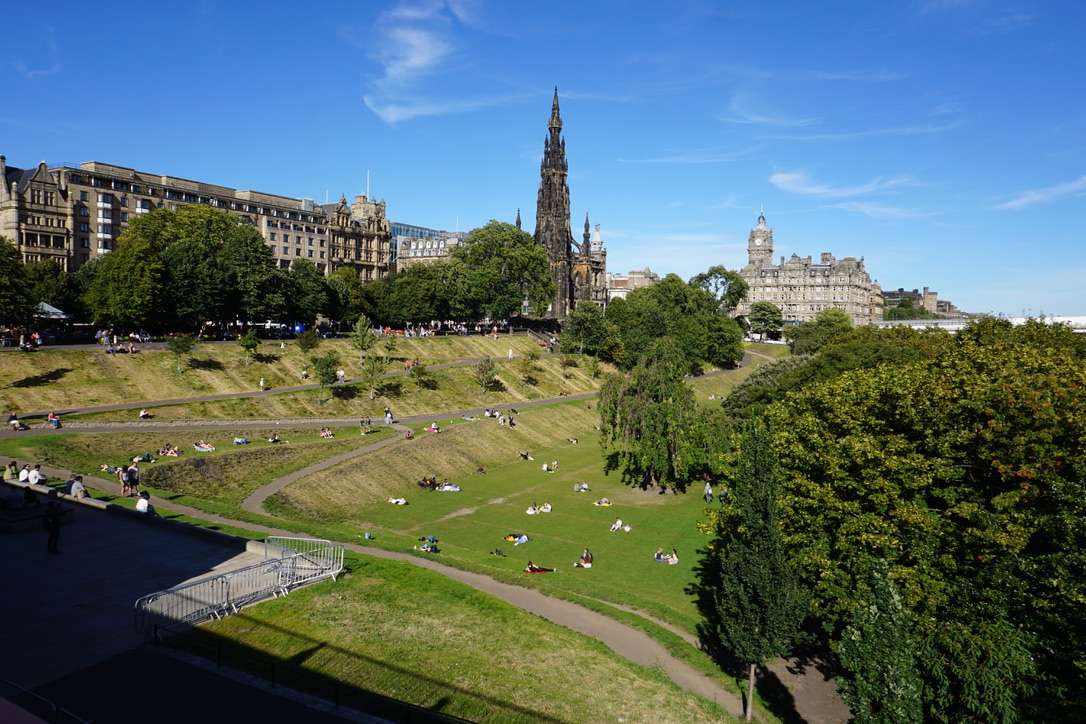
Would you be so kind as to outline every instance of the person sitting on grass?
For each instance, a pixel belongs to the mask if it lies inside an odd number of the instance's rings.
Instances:
[[[527,451],[519,451],[519,457],[523,460],[530,461],[534,461],[534,457]]]
[[[176,457],[180,455],[180,450],[167,441],[163,447],[158,450],[158,454],[161,458],[165,456],[172,457]]]
[[[579,568],[591,569],[593,565],[593,556],[589,549],[586,547],[581,555],[574,565]]]
[[[503,549],[499,548],[495,548],[490,554],[499,557],[505,557],[506,555]]]
[[[20,421],[15,413],[10,413],[8,419],[8,423],[12,430],[13,431],[20,431],[26,429],[26,428]]]
[[[536,565],[532,561],[528,561],[528,563],[523,572],[530,574],[543,573],[554,572],[554,568],[548,568]]]
[[[271,444],[277,444],[281,442],[281,440],[277,432],[273,432],[271,436],[267,438],[267,442]]]
[[[537,505],[533,502],[526,510],[526,515],[536,515],[539,513],[539,509]]]
[[[372,425],[371,419],[367,417],[362,419],[359,421],[361,433],[364,436],[370,434]]]
[[[405,498],[401,497],[389,497],[387,500],[388,503],[395,505],[409,505]]]
[[[150,412],[145,408],[140,410],[138,415],[138,419],[143,420],[150,419],[152,416]]]
[[[543,472],[550,473],[554,473],[558,468],[558,461],[556,460],[549,463],[543,463],[542,468]]]
[[[476,473],[481,475],[482,474],[487,474],[487,470],[484,466],[480,466],[476,469]]]
[[[549,502],[545,502],[543,505],[538,508],[540,513],[547,513],[551,512],[552,508],[551,504]]]
[[[671,553],[667,556],[667,561],[669,565],[677,565],[679,562],[679,557],[676,549],[674,547]]]
[[[157,513],[154,507],[150,502],[150,495],[145,491],[140,493],[136,503],[136,511],[150,516],[157,517]]]
[[[437,422],[433,421],[429,426],[424,429],[428,432],[437,433],[441,432]]]
[[[87,497],[86,489],[82,481],[82,475],[76,475],[72,481],[68,493],[72,498],[81,499]]]
[[[201,439],[194,443],[194,449],[198,452],[211,452],[215,451],[215,447],[205,440]]]
[[[422,537],[418,540],[423,541],[421,545],[416,545],[415,549],[423,552],[432,553],[438,553],[439,549],[437,545],[437,539],[431,535]]]
[[[579,444],[578,443],[578,439],[574,437],[570,437],[566,439],[570,444],[575,445]]]
[[[47,421],[50,426],[54,429],[59,429],[61,426],[61,422],[60,418],[54,411],[50,411],[47,416]]]
[[[240,437],[233,437],[233,445],[246,445],[250,442],[247,437],[242,436]]]
[[[667,563],[667,556],[664,552],[662,548],[658,548],[654,555],[654,561],[660,563]]]
[[[412,440],[414,437],[413,431],[409,429],[405,431],[404,435],[404,439],[407,440]]]
[[[594,505],[598,507],[611,507],[612,505],[611,501],[605,497],[595,501]]]
[[[323,439],[334,439],[335,436],[331,429],[323,426],[320,430],[320,437]]]
[[[610,532],[616,532],[622,529],[624,524],[621,518],[617,518],[610,527]]]
[[[573,488],[574,492],[581,493],[589,492],[590,490],[589,486],[587,482],[580,482],[575,484]]]

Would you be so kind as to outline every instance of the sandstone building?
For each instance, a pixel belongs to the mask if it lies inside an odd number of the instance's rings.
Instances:
[[[343,196],[337,204],[318,205],[311,201],[139,171],[130,168],[93,161],[74,166],[48,167],[44,162],[29,170],[7,166],[5,157],[0,155],[0,233],[13,241],[25,260],[53,259],[68,271],[115,248],[116,241],[131,220],[156,208],[174,209],[188,204],[202,204],[225,210],[258,229],[283,269],[296,259],[310,260],[325,274],[344,264],[356,268],[365,280],[386,276],[389,271],[390,231],[384,201],[374,201],[361,194],[350,205]]]
[[[737,310],[738,315],[748,315],[752,302],[767,301],[780,307],[786,324],[810,321],[823,309],[836,308],[846,311],[855,325],[865,325],[882,319],[883,297],[881,289],[864,268],[863,258],[847,257],[838,260],[831,253],[823,252],[818,262],[813,262],[811,256],[803,257],[794,254],[787,260],[781,255],[779,264],[773,264],[773,230],[767,227],[764,213],[759,215],[756,227],[751,230],[748,240],[748,264],[739,272],[749,285],[748,297]]]
[[[608,301],[624,298],[636,289],[653,285],[659,282],[659,275],[647,267],[643,270],[634,270],[624,275],[607,273]]]
[[[583,243],[575,250],[570,225],[570,197],[568,185],[568,166],[565,154],[565,142],[561,135],[562,127],[557,88],[553,96],[551,113],[541,166],[541,178],[537,196],[535,240],[546,249],[557,291],[547,316],[562,320],[567,318],[578,302],[606,304],[606,253],[601,240],[598,245],[592,242],[588,217],[586,216]]]

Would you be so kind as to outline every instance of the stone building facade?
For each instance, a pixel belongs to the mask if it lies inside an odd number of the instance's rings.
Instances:
[[[631,292],[637,289],[653,285],[659,282],[659,275],[647,267],[643,270],[632,270],[627,275],[607,273],[608,300],[625,298]]]
[[[845,311],[856,325],[866,325],[882,319],[883,299],[882,290],[865,269],[863,258],[847,257],[838,260],[830,252],[822,252],[818,261],[794,254],[787,259],[781,255],[779,264],[773,264],[773,230],[766,225],[764,214],[760,214],[755,228],[751,230],[748,240],[748,264],[739,272],[749,285],[748,297],[737,309],[737,315],[748,315],[752,302],[767,301],[779,306],[786,323],[799,323],[811,320],[823,309],[837,308]]]
[[[592,243],[587,215],[583,243],[575,250],[570,225],[570,195],[568,185],[568,164],[566,159],[557,88],[554,93],[541,167],[541,178],[537,196],[535,240],[546,249],[557,291],[548,313],[549,317],[566,320],[578,301],[589,303],[606,304],[606,253],[601,240],[598,246]]]
[[[110,252],[131,220],[156,208],[175,209],[183,205],[202,204],[228,211],[258,229],[283,269],[296,259],[310,260],[325,274],[342,265],[353,266],[366,279],[383,277],[389,272],[390,236],[384,201],[374,201],[359,195],[348,208],[344,197],[339,204],[319,205],[312,201],[138,171],[131,168],[93,161],[74,166],[49,167],[43,162],[31,169],[12,168],[0,155],[0,233],[13,241],[25,260],[54,259],[69,272],[93,258]]]

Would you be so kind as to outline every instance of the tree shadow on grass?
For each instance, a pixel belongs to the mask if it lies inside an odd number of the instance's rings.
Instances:
[[[224,369],[223,364],[217,360],[209,358],[205,359],[189,359],[189,367],[200,370],[213,371],[220,371]]]
[[[403,385],[401,381],[397,380],[391,380],[383,383],[380,387],[379,396],[387,397],[393,399],[401,397],[403,393]]]
[[[271,364],[279,360],[279,356],[277,355],[257,352],[252,355],[253,360],[261,364]]]
[[[353,400],[357,398],[359,394],[358,388],[354,386],[337,386],[332,388],[332,396],[337,399],[342,400]]]
[[[64,377],[67,373],[72,371],[71,368],[58,368],[47,372],[27,377],[11,382],[9,386],[16,388],[28,388],[41,386],[58,381]]]

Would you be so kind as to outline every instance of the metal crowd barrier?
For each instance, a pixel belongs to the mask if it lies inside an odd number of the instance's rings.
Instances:
[[[285,595],[295,588],[323,578],[335,579],[343,569],[344,549],[324,539],[273,537],[265,540],[264,561],[222,574],[190,582],[141,597],[135,603],[135,628],[145,634],[192,625],[236,613],[244,606],[269,598]]]

